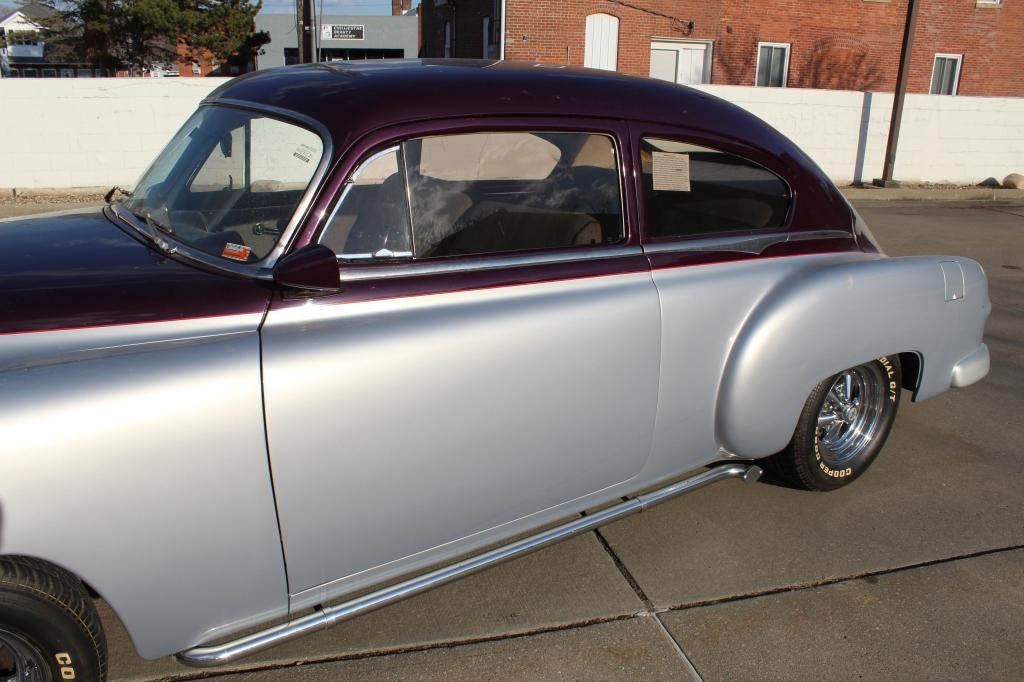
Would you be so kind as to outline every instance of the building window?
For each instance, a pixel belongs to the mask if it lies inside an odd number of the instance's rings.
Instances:
[[[36,68],[23,68],[23,77],[29,78],[33,78],[38,76],[38,72]]]
[[[42,68],[42,78],[53,78],[57,77],[56,69],[52,68]]]
[[[676,83],[689,84],[710,82],[712,57],[712,43],[701,41],[657,41],[651,43],[650,77]]]
[[[617,50],[619,23],[619,19],[611,15],[599,13],[586,16],[585,34],[584,67],[615,71],[617,67]]]
[[[755,85],[765,87],[783,87],[787,86],[790,45],[781,43],[768,43],[760,42],[758,46],[758,53]]]
[[[452,58],[452,25],[450,21],[445,23],[444,30],[444,58]]]
[[[948,54],[936,54],[934,59],[933,72],[930,90],[930,94],[951,95],[957,94],[958,84],[962,59],[962,55]]]

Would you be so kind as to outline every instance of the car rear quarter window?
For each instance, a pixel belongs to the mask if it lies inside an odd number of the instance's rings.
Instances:
[[[747,159],[725,152],[681,142],[654,138],[643,138],[640,148],[647,234],[653,239],[674,238],[717,233],[784,227],[791,202],[790,188],[778,175]]]
[[[618,157],[613,139],[607,135],[577,132],[484,132],[410,139],[365,161],[353,176],[321,240],[345,260],[410,258],[421,259],[580,247],[619,243],[625,239]]]

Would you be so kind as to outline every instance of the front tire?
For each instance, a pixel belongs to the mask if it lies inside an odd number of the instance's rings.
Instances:
[[[0,561],[0,680],[12,679],[29,682],[55,682],[65,680],[104,682],[106,678],[106,642],[95,606],[79,580],[63,569],[26,557],[2,557]]]
[[[900,398],[901,372],[898,357],[892,356],[878,359],[841,372],[818,384],[807,399],[791,441],[786,449],[771,458],[777,471],[792,484],[809,490],[830,491],[847,485],[864,473],[880,452],[893,426]]]

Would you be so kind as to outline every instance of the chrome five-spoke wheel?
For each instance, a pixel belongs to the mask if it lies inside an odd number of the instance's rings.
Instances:
[[[825,396],[824,402],[818,414],[817,423],[821,457],[832,467],[843,466],[865,450],[877,436],[881,422],[887,394],[887,379],[877,367],[863,365],[840,373],[835,379]]]
[[[812,490],[832,490],[848,484],[867,469],[880,451],[894,423],[902,381],[900,363],[897,356],[887,356],[841,371],[816,385],[805,402],[789,445],[769,460],[775,471],[797,486]]]

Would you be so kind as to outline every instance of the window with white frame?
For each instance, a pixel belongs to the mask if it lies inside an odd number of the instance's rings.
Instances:
[[[652,41],[651,46],[649,77],[682,84],[709,83],[711,79],[712,50],[713,44],[709,41]]]
[[[786,87],[787,83],[790,48],[790,43],[777,43],[759,42],[758,50],[755,85],[765,87]]]
[[[956,54],[936,54],[934,60],[930,94],[953,95],[957,94],[958,85],[962,60],[962,55]]]

